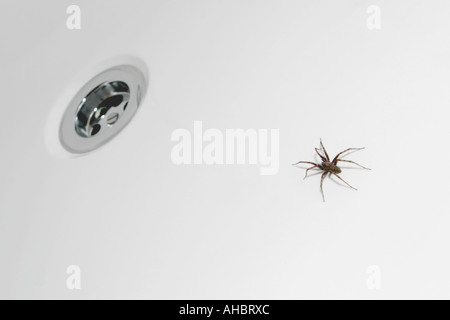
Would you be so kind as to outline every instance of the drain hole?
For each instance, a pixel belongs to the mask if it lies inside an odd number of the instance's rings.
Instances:
[[[100,107],[95,113],[95,117],[91,118],[91,122],[95,121],[95,120],[100,118],[106,114],[109,108],[105,107]]]
[[[91,134],[93,136],[97,134],[101,129],[101,125],[97,124],[93,126]]]
[[[121,95],[115,95],[117,96],[113,96],[104,100],[103,101],[99,106],[99,108],[105,107],[109,108],[118,106],[123,100],[123,96]]]
[[[127,108],[130,97],[130,90],[127,84],[121,81],[110,81],[102,84],[98,86],[85,97],[79,107],[75,121],[75,127],[77,134],[85,139],[98,134],[103,126],[105,130],[105,125],[113,126],[120,118]]]

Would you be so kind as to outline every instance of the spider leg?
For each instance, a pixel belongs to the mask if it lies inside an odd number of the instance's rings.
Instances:
[[[370,168],[367,168],[353,161],[349,160],[345,160],[337,159],[337,162],[342,161],[340,162],[345,162],[352,163],[364,169],[371,170]]]
[[[319,153],[319,149],[317,148],[315,148],[316,153],[318,154],[323,162],[327,161],[327,160],[324,156]]]
[[[323,190],[323,182],[325,178],[328,173],[329,172],[324,172],[321,177],[321,180],[320,187],[323,199],[323,202],[325,202],[325,198]]]
[[[330,159],[322,142],[322,139],[320,139],[320,144],[323,151],[328,161],[330,161]]]
[[[355,190],[358,190],[349,184],[337,174],[335,173],[333,173],[333,174],[346,184],[346,185]]]
[[[292,164],[294,166],[299,164],[302,163],[314,165],[319,165],[313,162],[305,161],[299,161],[299,162]]]
[[[304,179],[306,179],[307,175],[308,175],[308,171],[314,168],[319,167],[318,163],[317,165],[316,163],[314,166],[307,169],[305,175]]]
[[[354,151],[365,149],[364,147],[360,148],[349,148],[341,152],[336,155],[332,162],[335,166],[336,164],[338,159],[340,155],[341,155],[346,152],[353,150],[356,150]]]

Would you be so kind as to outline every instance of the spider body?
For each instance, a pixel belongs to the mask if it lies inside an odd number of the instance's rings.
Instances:
[[[325,171],[327,171],[338,174],[339,173],[343,172],[342,171],[339,167],[333,164],[328,161],[324,161],[320,166],[318,165],[317,167],[322,170]]]
[[[303,163],[312,165],[312,167],[308,168],[305,175],[304,180],[307,176],[309,170],[316,168],[322,171],[321,180],[320,186],[323,199],[325,202],[325,198],[323,190],[323,181],[327,175],[334,175],[352,189],[357,190],[349,184],[338,175],[343,171],[337,166],[338,162],[345,162],[354,164],[364,169],[371,170],[350,160],[345,160],[338,158],[348,151],[357,151],[365,148],[349,148],[339,153],[331,161],[321,140],[320,139],[320,144],[321,148],[315,148],[316,153],[320,157],[322,161],[321,163],[317,163],[306,161],[300,161],[292,165],[297,165]],[[323,154],[320,152],[322,150]]]

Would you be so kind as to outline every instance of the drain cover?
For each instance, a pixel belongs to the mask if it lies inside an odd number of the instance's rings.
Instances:
[[[65,113],[60,128],[60,139],[63,146],[69,151],[73,153],[85,153],[96,149],[109,141],[123,129],[129,122],[136,112],[145,93],[146,85],[146,80],[144,75],[140,70],[133,66],[127,65],[122,65],[107,70],[101,73],[89,81],[75,96],[70,103],[68,108]]]

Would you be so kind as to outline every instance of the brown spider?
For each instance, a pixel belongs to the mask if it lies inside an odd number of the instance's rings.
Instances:
[[[354,162],[355,161],[345,160],[339,159],[339,156],[349,151],[353,150],[357,151],[365,148],[349,148],[343,151],[336,155],[334,159],[331,161],[322,142],[320,138],[320,143],[321,149],[315,148],[316,153],[318,154],[323,163],[319,164],[313,162],[305,161],[300,161],[292,165],[297,165],[301,163],[311,164],[313,166],[307,169],[304,179],[307,177],[308,171],[314,168],[318,168],[323,171],[321,176],[321,180],[320,187],[324,203],[325,199],[323,189],[323,182],[325,178],[328,174],[336,176],[338,178],[351,188],[357,191],[357,189],[353,187],[340,177],[338,174],[341,173],[341,169],[337,165],[338,162],[345,162],[352,163],[364,169],[371,170],[371,169],[365,167]],[[324,156],[318,151],[322,149]]]

